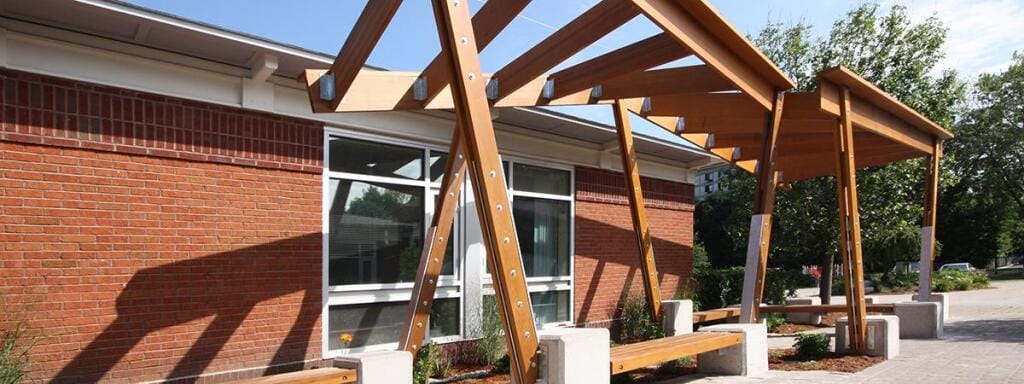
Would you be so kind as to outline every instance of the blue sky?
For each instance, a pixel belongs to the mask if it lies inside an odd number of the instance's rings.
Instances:
[[[215,25],[330,54],[337,53],[367,0],[292,0],[285,2],[273,0],[127,0],[132,3]],[[897,3],[908,5],[912,19],[919,21],[936,14],[951,30],[946,49],[950,53],[941,67],[957,69],[968,80],[980,73],[998,70],[1008,65],[1013,51],[1024,49],[1024,0],[879,0],[885,7]],[[430,4],[428,0],[406,0],[367,63],[392,70],[420,71],[439,50]],[[816,34],[827,33],[833,22],[862,2],[847,0],[711,0],[712,4],[743,33],[754,34],[770,21],[793,23],[804,21],[812,25]],[[534,0],[524,11],[480,56],[485,73],[495,71],[597,2],[597,0]],[[588,59],[658,32],[657,28],[643,17],[638,17],[573,57],[556,69]],[[610,123],[610,109],[603,107],[575,107],[557,109],[600,122]],[[485,0],[467,0],[475,12]],[[640,128],[641,132],[662,136],[659,131]]]

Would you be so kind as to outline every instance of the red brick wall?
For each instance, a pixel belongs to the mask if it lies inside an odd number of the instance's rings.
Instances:
[[[608,321],[617,318],[624,298],[630,294],[643,295],[642,278],[636,239],[633,229],[624,180],[621,173],[578,167],[576,173],[575,296],[576,321],[581,324],[608,325]],[[685,287],[692,270],[694,191],[693,185],[646,178],[642,178],[648,218],[653,237],[653,245],[662,295],[666,300]]]
[[[2,127],[0,131],[0,294],[5,316],[23,312],[43,338],[32,351],[32,378],[60,382],[138,382],[297,362],[320,357],[321,253],[321,125],[310,122],[16,72],[2,71]]]

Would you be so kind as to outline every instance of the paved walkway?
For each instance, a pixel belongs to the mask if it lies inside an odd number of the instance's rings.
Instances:
[[[901,340],[901,356],[855,374],[821,372],[792,372],[772,371],[760,377],[690,377],[664,382],[664,384],[689,383],[933,383],[1024,383],[1024,280],[993,282],[993,289],[951,293],[951,317],[945,326],[945,337],[939,340]],[[879,295],[879,301],[885,303],[909,300],[910,295]],[[786,342],[776,339],[773,344]]]

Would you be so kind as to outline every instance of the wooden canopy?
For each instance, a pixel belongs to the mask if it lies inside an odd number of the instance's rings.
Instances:
[[[881,165],[896,161],[933,155],[935,141],[952,139],[952,134],[844,67],[839,66],[819,73],[818,89],[812,92],[787,93],[779,135],[776,142],[777,154],[775,170],[781,173],[779,182],[787,182],[835,174],[834,160],[836,120],[840,115],[840,91],[847,87],[852,95],[851,110],[858,169]],[[764,135],[765,118],[753,103],[749,103],[730,93],[722,93],[709,97],[703,94],[698,100],[692,95],[655,96],[648,101],[649,107],[643,113],[652,120],[664,126],[675,125],[686,139],[711,151],[730,151],[737,147],[740,153],[734,155],[730,162],[751,172],[755,168],[765,142]]]
[[[860,167],[925,155],[937,156],[939,142],[950,134],[843,68],[822,73],[817,93],[785,95],[795,84],[704,0],[603,0],[506,65],[492,72],[482,72],[478,54],[526,7],[530,0],[487,1],[472,18],[465,0],[432,0],[442,51],[420,72],[367,71],[362,67],[400,5],[401,0],[369,0],[330,69],[307,69],[300,79],[307,87],[312,110],[318,113],[440,109],[453,109],[457,119],[435,214],[426,235],[407,316],[399,343],[401,349],[416,353],[422,345],[462,181],[469,177],[475,197],[509,352],[513,382],[533,383],[537,376],[537,336],[520,252],[490,116],[489,108],[597,104],[613,104],[633,222],[638,242],[646,297],[653,317],[659,316],[660,292],[628,115],[632,112],[757,176],[758,182],[744,290],[744,320],[754,322],[764,287],[775,188],[781,171],[791,180],[838,172],[840,190],[853,192],[840,202],[840,214],[856,224],[856,189],[852,143],[862,148]],[[660,33],[555,72],[547,72],[636,17],[643,17],[662,29]],[[863,326],[863,282],[850,280],[856,304],[850,304],[851,329],[859,333],[853,344],[865,339]],[[701,60],[701,65],[661,68],[690,55]],[[844,227],[844,240],[852,233],[857,250],[844,253],[859,256],[859,228]],[[851,271],[859,270],[859,258],[843,257]]]

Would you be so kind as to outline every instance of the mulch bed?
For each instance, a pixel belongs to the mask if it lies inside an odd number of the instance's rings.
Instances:
[[[790,335],[821,328],[821,326],[812,325],[804,324],[799,324],[785,323],[771,330],[771,333],[776,334]]]
[[[796,350],[792,348],[786,349],[777,349],[769,351],[769,366],[771,370],[790,371],[827,371],[853,373],[860,371],[885,361],[883,357],[879,356],[844,355],[832,353],[821,358],[815,359],[808,359],[796,356]]]

